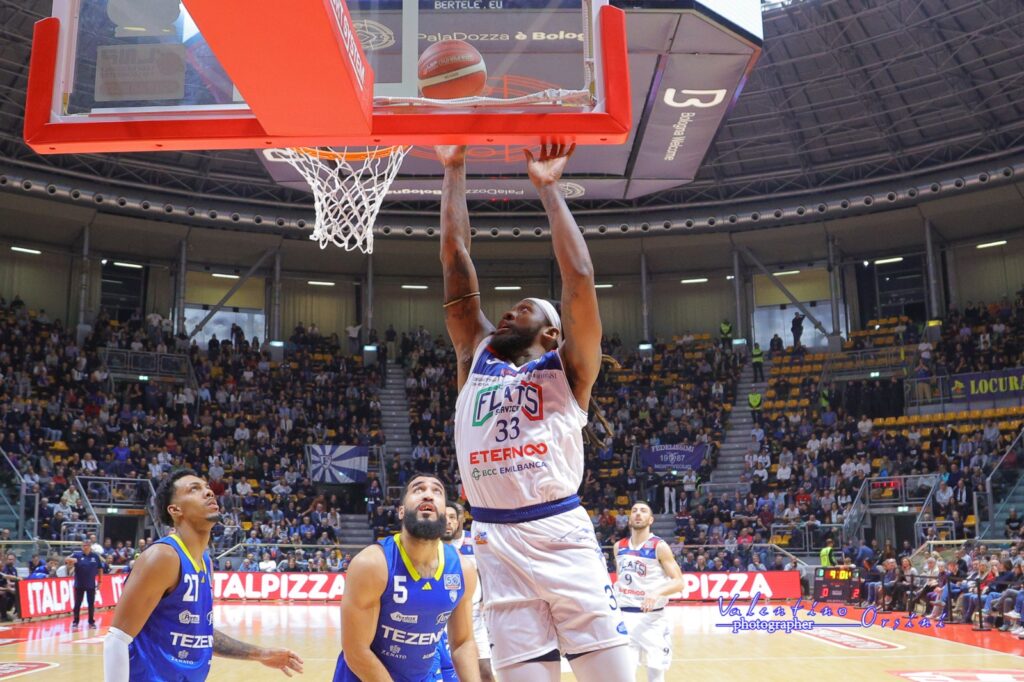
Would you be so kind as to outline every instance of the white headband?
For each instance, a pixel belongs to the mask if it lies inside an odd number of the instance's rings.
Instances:
[[[549,301],[538,298],[526,298],[542,311],[546,317],[550,325],[557,328],[561,338],[562,332],[562,328],[560,316],[555,308]]]

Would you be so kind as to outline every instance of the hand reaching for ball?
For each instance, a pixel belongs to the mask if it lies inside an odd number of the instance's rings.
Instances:
[[[524,150],[528,163],[527,169],[531,181],[538,189],[559,182],[569,159],[575,151],[577,145],[573,144],[567,148],[564,144],[541,145],[539,158],[535,158],[532,152],[528,149]]]

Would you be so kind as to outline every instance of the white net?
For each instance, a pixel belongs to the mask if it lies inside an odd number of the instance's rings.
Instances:
[[[387,192],[411,146],[368,148],[364,151],[305,147],[276,150],[276,156],[287,162],[301,174],[313,192],[315,205],[315,225],[311,239],[317,241],[322,249],[331,243],[348,251],[357,249],[368,254],[373,252],[373,226]]]

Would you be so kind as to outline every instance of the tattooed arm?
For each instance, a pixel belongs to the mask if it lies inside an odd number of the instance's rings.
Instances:
[[[293,671],[302,673],[303,661],[299,656],[290,650],[277,648],[269,649],[239,641],[216,629],[214,633],[213,648],[215,655],[226,658],[257,661],[268,667],[282,670],[287,676],[291,677]]]

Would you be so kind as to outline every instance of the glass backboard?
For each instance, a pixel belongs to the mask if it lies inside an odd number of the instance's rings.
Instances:
[[[587,86],[584,65],[584,18],[582,0],[354,0],[346,3],[365,56],[375,78],[375,96],[417,97],[417,64],[420,53],[435,42],[454,39],[467,41],[483,54],[491,77],[486,94],[497,97],[513,97],[548,88],[581,89]],[[183,109],[240,104],[244,101],[183,3],[176,0],[81,0],[81,4],[61,0],[57,3],[79,6],[77,17],[71,16],[74,51],[63,78],[69,114],[108,113],[136,109],[150,113],[156,109],[178,107]]]

